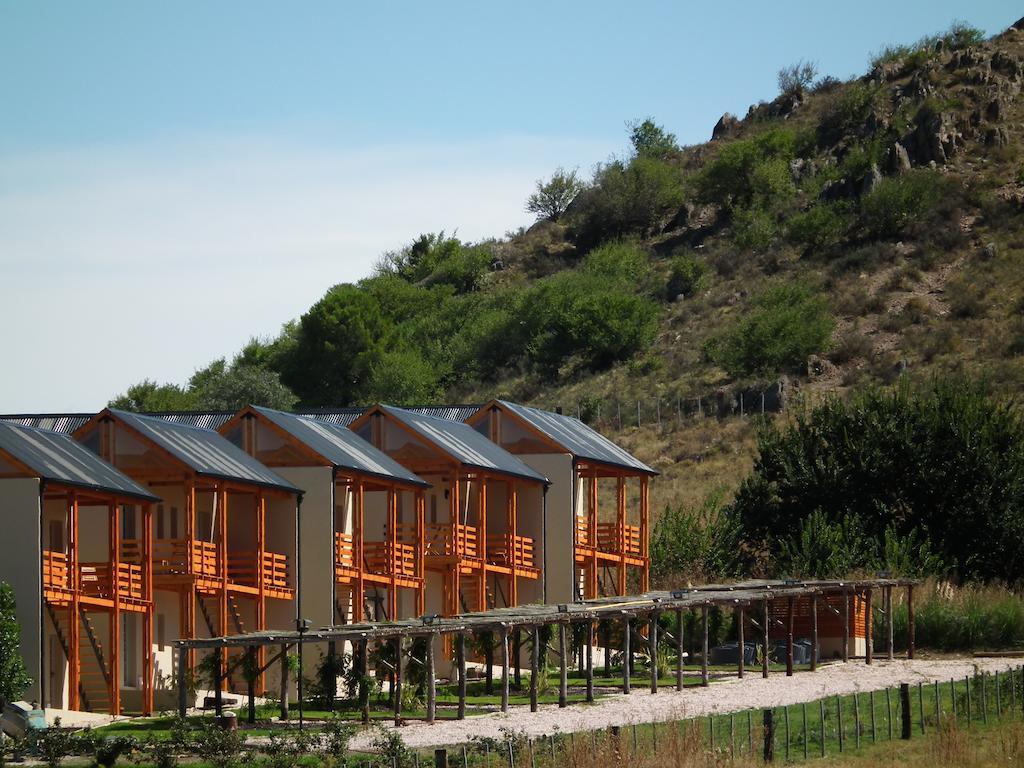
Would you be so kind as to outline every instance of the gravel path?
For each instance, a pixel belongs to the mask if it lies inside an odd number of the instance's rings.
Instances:
[[[962,678],[976,670],[990,672],[1001,671],[1024,664],[1022,658],[875,661],[870,667],[861,662],[827,664],[814,673],[802,672],[790,678],[775,672],[765,681],[756,670],[743,679],[727,678],[705,689],[691,688],[679,693],[672,688],[651,696],[643,678],[634,679],[634,693],[610,695],[591,705],[580,704],[561,709],[554,705],[544,705],[534,714],[519,706],[506,714],[498,713],[471,717],[461,721],[440,721],[432,725],[421,722],[411,723],[398,729],[404,741],[410,748],[458,744],[477,736],[499,738],[506,729],[537,736],[560,732],[581,731],[645,722],[673,720],[746,709],[797,704],[832,695],[882,689],[904,682],[948,681],[951,677]],[[353,740],[352,748],[367,749],[372,739],[373,733],[362,733]]]

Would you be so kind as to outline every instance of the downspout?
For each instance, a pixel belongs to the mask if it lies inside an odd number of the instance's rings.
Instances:
[[[548,604],[547,584],[548,560],[547,531],[547,495],[550,487],[548,483],[544,483],[542,493],[542,536],[543,558],[543,568],[541,574],[542,602]]]
[[[330,509],[331,531],[331,539],[330,543],[331,561],[330,572],[331,588],[330,592],[331,596],[331,605],[329,606],[330,626],[334,626],[336,622],[336,609],[337,601],[335,571],[336,536],[337,532],[335,529],[336,509],[336,498],[337,466],[332,466],[331,473]]]
[[[297,676],[297,684],[299,719],[299,730],[303,729],[303,687],[304,667],[303,652],[304,648],[303,637],[304,622],[301,618],[302,601],[301,554],[301,506],[303,498],[303,492],[296,493],[296,521],[295,525],[296,537],[296,591],[296,628],[299,634],[298,652],[299,664],[299,670]]]
[[[38,661],[39,675],[38,683],[40,708],[45,710],[47,705],[46,664],[46,651],[45,612],[44,608],[45,602],[45,589],[43,535],[43,518],[44,496],[46,481],[41,478],[39,485],[38,539],[40,556],[39,561],[39,586],[40,584],[38,611],[39,633],[39,657]]]
[[[576,554],[575,550],[576,544],[577,520],[577,459],[574,454],[572,461],[571,485],[572,505],[572,516],[570,520],[570,540],[571,544],[570,553],[570,602],[575,602],[577,595],[578,579],[576,573]]]

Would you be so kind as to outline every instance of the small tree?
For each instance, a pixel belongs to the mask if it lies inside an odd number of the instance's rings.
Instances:
[[[554,221],[560,217],[579,193],[584,187],[584,183],[579,179],[575,170],[567,172],[559,167],[548,181],[536,180],[536,192],[530,195],[526,203],[526,210],[539,218],[544,218]]]
[[[644,157],[662,159],[678,151],[677,139],[675,135],[666,131],[663,127],[655,123],[652,118],[648,117],[642,121],[638,120],[627,123],[630,134],[630,140],[635,152],[638,157]]]
[[[8,584],[0,582],[0,705],[19,699],[32,681],[27,672],[20,651],[20,628],[16,616],[16,600],[12,589]]]
[[[780,69],[777,75],[780,94],[787,95],[804,92],[811,86],[817,74],[815,63],[801,60],[794,64]]]

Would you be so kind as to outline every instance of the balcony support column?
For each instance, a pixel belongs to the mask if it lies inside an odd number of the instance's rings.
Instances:
[[[641,568],[641,592],[646,593],[649,589],[649,574],[650,570],[648,558],[649,518],[649,478],[645,475],[641,479],[640,514],[640,540],[639,544],[641,556],[644,560],[644,564]]]
[[[121,602],[120,587],[121,512],[121,507],[117,502],[110,504],[108,519],[110,540],[109,567],[113,607],[110,616],[109,632],[111,653],[108,661],[109,669],[109,698],[111,715],[120,715],[121,634],[120,629],[120,606]]]
[[[222,637],[229,634],[228,609],[228,587],[229,579],[228,556],[228,515],[227,492],[219,483],[214,491],[214,516],[216,521],[219,568],[219,577],[221,585],[221,590],[219,596],[219,624],[218,631]],[[227,672],[230,659],[230,651],[226,651],[218,657],[220,664],[220,679],[224,680],[227,676]]]
[[[620,554],[624,551],[626,515],[626,483],[624,475],[617,476],[617,495],[616,528]],[[627,587],[626,580],[626,570],[624,558],[621,554],[618,565],[618,596],[625,596]]]
[[[266,579],[265,566],[266,544],[266,500],[263,493],[259,492],[256,497],[257,535],[257,574],[258,594],[255,607],[255,622],[257,631],[262,631],[266,629]],[[265,646],[260,645],[256,652],[256,666],[260,670],[256,684],[261,693],[265,691],[265,673],[264,668],[266,651]]]
[[[68,564],[67,585],[71,592],[71,599],[69,603],[69,635],[68,639],[69,651],[69,678],[68,682],[69,694],[69,710],[80,710],[80,673],[81,669],[80,650],[80,622],[79,618],[80,602],[79,535],[79,507],[77,495],[71,493],[68,498]]]
[[[415,562],[416,573],[420,580],[416,593],[416,615],[421,616],[425,613],[425,585],[426,581],[425,562],[426,543],[425,534],[425,496],[422,490],[416,492],[416,547]]]
[[[486,476],[481,475],[478,480],[479,486],[478,519],[478,551],[482,559],[479,583],[477,611],[487,611],[487,565],[489,558],[487,554],[487,511],[488,489]]]
[[[598,570],[598,561],[597,552],[600,546],[600,541],[598,533],[598,482],[596,470],[590,469],[591,473],[588,479],[588,525],[595,539],[591,565],[586,574],[585,597],[589,599],[597,598]]]
[[[362,480],[356,480],[354,492],[353,540],[354,565],[356,570],[355,589],[352,610],[354,623],[361,623],[364,619],[365,580],[364,543],[364,486]]]
[[[142,657],[143,665],[142,714],[147,716],[153,713],[154,693],[153,624],[154,607],[153,600],[153,568],[152,547],[153,537],[152,504],[143,504],[142,509],[142,527],[141,560],[143,584],[143,598],[146,602],[146,610],[142,617]]]
[[[397,575],[399,564],[399,558],[397,532],[397,522],[398,491],[393,487],[388,490],[388,505],[386,559],[386,567],[391,579],[387,593],[388,607],[388,618],[393,621],[398,619]]]

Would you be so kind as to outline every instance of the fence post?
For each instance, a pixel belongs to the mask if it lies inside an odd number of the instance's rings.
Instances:
[[[854,706],[855,728],[855,745],[858,750],[860,747],[860,723],[859,700],[858,694],[855,690],[853,696]]]
[[[909,683],[900,683],[900,690],[902,730],[901,739],[908,740],[911,738],[912,730],[912,718]]]
[[[871,715],[870,719],[871,723],[871,731],[872,743],[877,743],[876,720],[873,690],[869,692],[869,702]]]
[[[888,737],[890,741],[893,739],[893,730],[890,688],[885,688],[886,696],[887,721],[888,729]]]
[[[803,756],[806,761],[808,758],[808,729],[807,706],[805,701],[802,705],[802,731],[803,735],[802,739],[803,745]]]
[[[784,719],[785,741],[785,758],[787,762],[790,760],[790,727],[789,710],[788,705],[784,707]]]
[[[765,709],[763,715],[764,734],[763,741],[763,760],[766,762],[774,762],[774,717],[772,709]]]
[[[826,745],[825,722],[825,706],[824,699],[819,699],[819,711],[820,733],[820,751],[821,757],[826,757]]]
[[[921,734],[924,734],[925,730],[924,702],[923,699],[923,683],[919,681],[918,686],[919,712]]]
[[[448,768],[448,754],[446,749],[443,748],[439,748],[434,750],[434,764],[435,768]]]
[[[637,400],[637,424],[638,428],[641,427],[641,404],[640,400]]]
[[[838,740],[840,753],[844,752],[844,734],[842,718],[842,712],[841,699],[837,694],[836,698],[837,708],[837,718]]]

